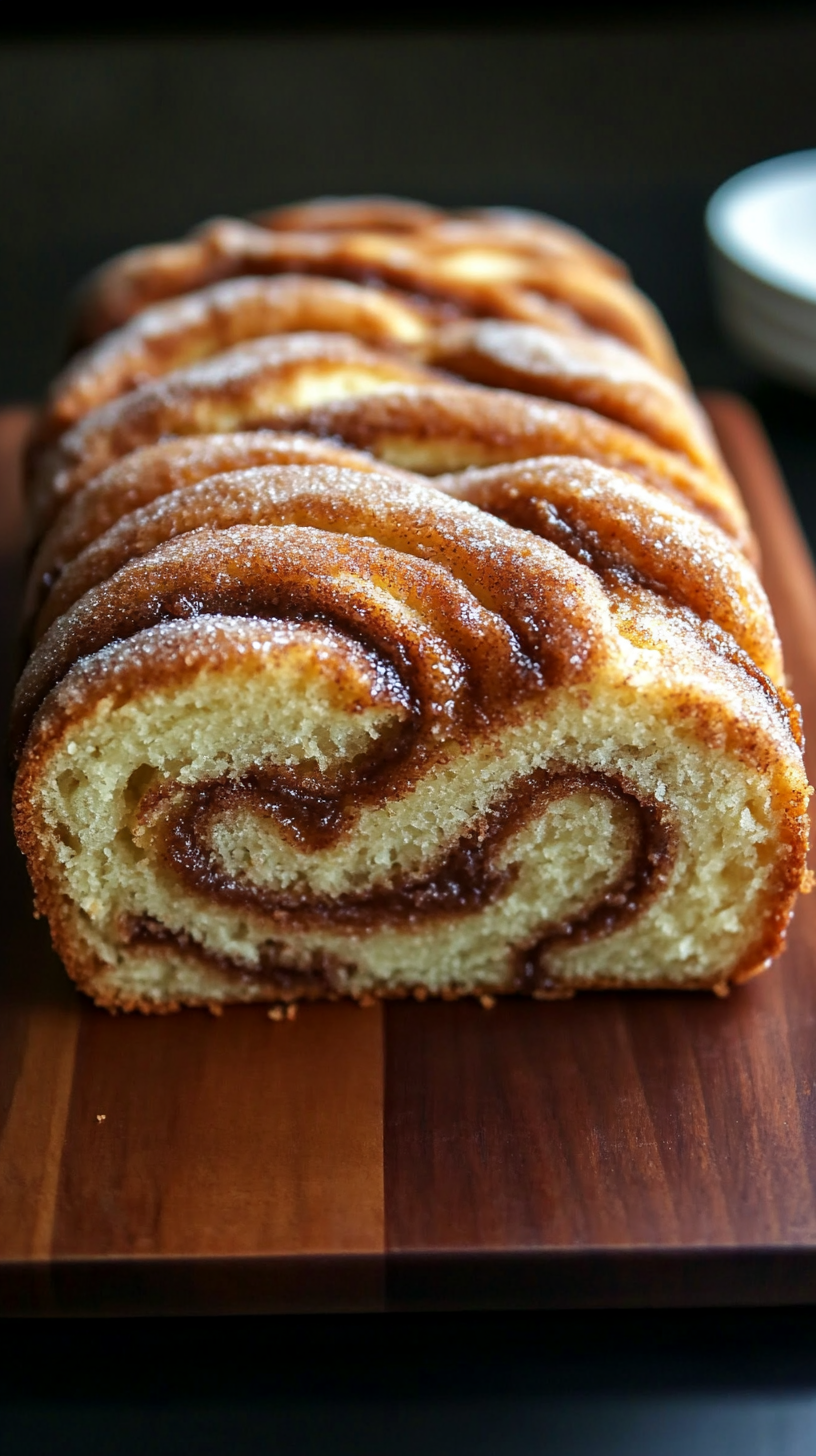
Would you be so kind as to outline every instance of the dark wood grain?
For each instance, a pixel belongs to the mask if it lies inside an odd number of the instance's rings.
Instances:
[[[30,911],[30,893],[4,817],[0,839],[0,897],[4,942],[0,984],[0,1309],[131,1312],[500,1306],[599,1306],[798,1302],[816,1297],[816,896],[801,902],[784,959],[772,972],[722,1000],[699,995],[587,995],[569,1003],[506,1002],[488,1013],[475,1005],[397,1003],[382,1011],[330,1005],[304,1008],[295,1023],[271,1023],[260,1009],[153,1019],[110,1017],[76,996]],[[763,434],[739,400],[713,396],[707,403],[762,542],[765,577],[806,721],[816,723],[816,579]],[[14,478],[26,414],[0,415],[0,539],[4,544],[2,670],[5,692],[11,687],[19,514]]]
[[[502,1004],[487,1015],[477,1007],[388,1008],[387,1188],[389,1245],[392,1249],[465,1248],[722,1246],[816,1237],[816,1200],[812,1183],[815,1145],[809,1097],[800,1098],[791,1058],[782,975],[777,973],[721,1005],[713,998],[674,995],[586,996],[562,1004]]]

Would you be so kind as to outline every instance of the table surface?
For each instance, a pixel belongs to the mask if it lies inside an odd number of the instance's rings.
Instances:
[[[391,1003],[363,1010],[352,1004],[303,1006],[295,1022],[271,1023],[263,1008],[233,1008],[219,1018],[195,1011],[168,1018],[110,1017],[73,992],[19,890],[16,866],[2,866],[7,887],[0,1051],[6,1110],[0,1128],[0,1309],[220,1312],[314,1309],[580,1307],[807,1302],[816,1299],[816,899],[801,900],[785,955],[773,971],[722,1000],[706,994],[594,994],[555,1004],[512,999],[487,1012],[476,1003]],[[708,404],[723,446],[744,491],[763,550],[765,577],[806,721],[816,719],[816,647],[807,624],[816,619],[816,582],[762,432],[739,400],[716,396]],[[8,497],[23,414],[5,417]]]

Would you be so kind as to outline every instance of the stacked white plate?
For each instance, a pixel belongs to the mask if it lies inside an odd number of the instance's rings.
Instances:
[[[816,390],[816,149],[766,161],[733,177],[714,194],[707,207],[706,222],[711,248],[715,291],[722,324],[736,346],[767,372],[807,389]]]

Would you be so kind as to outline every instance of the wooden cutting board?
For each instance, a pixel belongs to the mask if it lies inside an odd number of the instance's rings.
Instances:
[[[186,1013],[169,1018],[110,1017],[75,994],[31,913],[25,874],[6,828],[2,845],[2,962],[0,1000],[0,1312],[214,1312],[445,1307],[596,1307],[816,1302],[816,895],[800,903],[786,954],[773,971],[721,1000],[706,994],[589,994],[564,1003],[505,1002],[489,1012],[470,1004],[398,1003],[366,1010],[350,1005],[309,1006],[292,1022],[272,1022],[262,1008]],[[816,724],[816,584],[811,563],[769,449],[754,416],[738,400],[720,395],[707,402],[724,450],[741,485],[763,548],[764,573],[807,724]],[[26,417],[20,410],[1,417],[0,535],[7,545],[5,683],[12,677],[17,460]]]

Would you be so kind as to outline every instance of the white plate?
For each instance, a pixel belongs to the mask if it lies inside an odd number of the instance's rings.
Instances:
[[[715,291],[723,325],[735,343],[773,374],[816,389],[816,149],[762,163],[730,179],[710,200],[705,219],[711,245]]]

